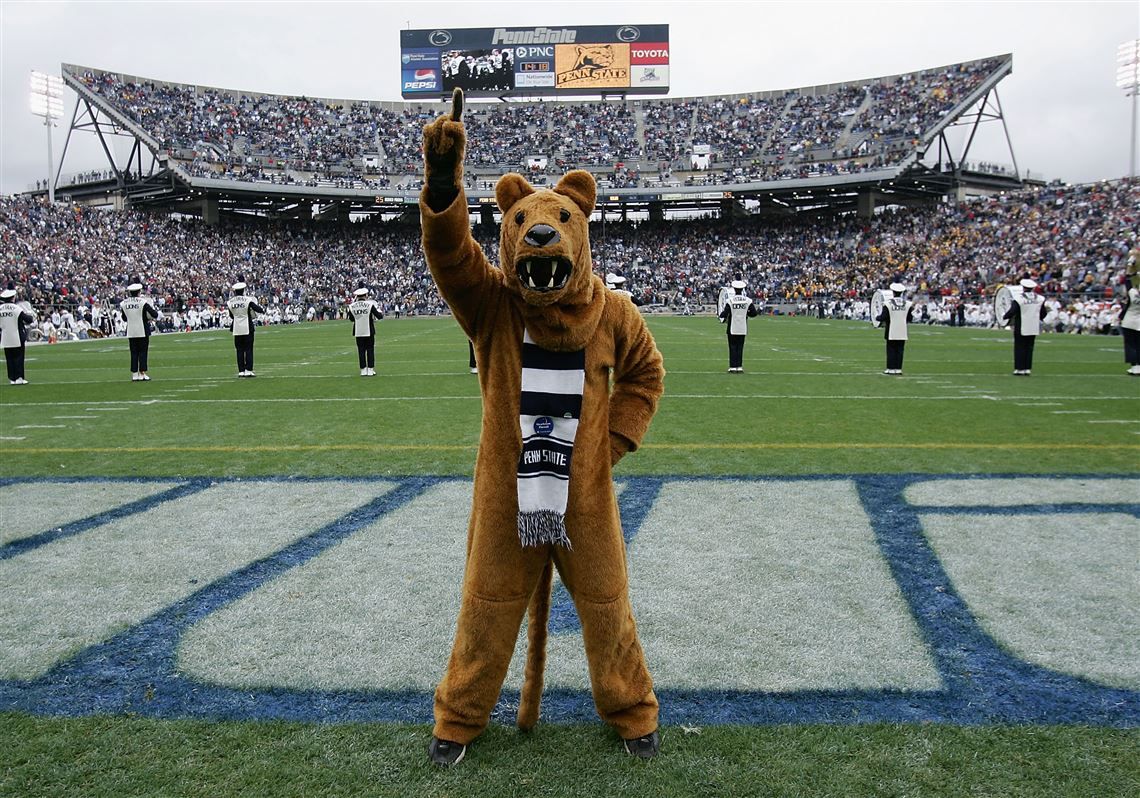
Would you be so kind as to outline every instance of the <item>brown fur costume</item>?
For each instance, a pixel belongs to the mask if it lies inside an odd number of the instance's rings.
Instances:
[[[530,605],[530,642],[518,723],[528,729],[538,720],[552,562],[574,600],[581,623],[597,713],[626,740],[646,735],[657,729],[658,706],[635,627],[628,595],[625,550],[612,480],[612,465],[638,446],[656,410],[664,378],[662,359],[643,319],[629,299],[607,291],[601,279],[593,274],[587,223],[594,206],[596,185],[587,171],[571,171],[551,190],[536,191],[518,174],[507,174],[497,184],[496,198],[503,215],[500,250],[501,269],[494,268],[472,236],[462,181],[465,132],[457,111],[424,127],[426,182],[420,201],[425,257],[439,289],[475,349],[483,401],[481,439],[475,468],[473,509],[468,530],[466,566],[455,642],[445,676],[435,692],[435,737],[467,744],[485,729],[505,678],[524,614]],[[542,349],[563,352],[585,350],[585,381],[579,425],[573,448],[565,523],[572,548],[549,545],[522,547],[517,529],[518,500],[516,475],[523,443],[519,423],[524,326]],[[540,291],[524,286],[515,268],[525,258],[565,257],[571,268],[563,287]],[[537,223],[551,226],[559,234],[543,247],[525,238]]]

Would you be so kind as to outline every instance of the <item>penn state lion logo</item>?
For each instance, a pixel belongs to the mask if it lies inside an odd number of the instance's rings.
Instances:
[[[572,71],[585,70],[591,72],[598,69],[604,69],[610,67],[615,59],[612,45],[587,45],[576,47],[577,55]]]

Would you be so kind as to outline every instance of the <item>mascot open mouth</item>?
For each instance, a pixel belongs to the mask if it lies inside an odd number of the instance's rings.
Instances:
[[[534,256],[524,258],[516,263],[516,271],[521,284],[526,288],[541,292],[559,290],[565,286],[572,272],[572,262],[563,257],[539,257]]]

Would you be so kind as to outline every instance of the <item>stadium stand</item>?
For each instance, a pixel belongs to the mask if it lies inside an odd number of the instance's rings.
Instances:
[[[696,313],[714,304],[721,287],[738,275],[764,304],[782,311],[862,318],[870,291],[897,280],[914,287],[920,303],[920,320],[936,323],[992,324],[985,311],[996,286],[1031,274],[1052,302],[1047,328],[1067,332],[1111,332],[1119,302],[1124,263],[1140,222],[1140,185],[1122,181],[1073,187],[1057,185],[1007,195],[912,209],[885,209],[867,221],[851,214],[813,220],[703,219],[596,224],[591,232],[596,273],[623,272],[646,309]],[[257,219],[213,225],[140,210],[110,211],[44,202],[30,197],[0,198],[0,282],[15,281],[43,316],[66,308],[78,319],[91,319],[94,308],[111,308],[121,297],[128,275],[141,274],[149,292],[172,317],[167,325],[188,328],[191,309],[205,324],[216,323],[235,274],[244,275],[252,290],[272,307],[271,322],[339,318],[354,287],[367,283],[388,313],[415,315],[446,313],[423,261],[417,226],[401,222],[330,223]],[[476,235],[492,260],[497,259],[497,229],[479,224]]]
[[[469,134],[467,197],[480,210],[476,236],[494,261],[498,236],[490,203],[498,176],[516,170],[542,186],[571,168],[588,168],[598,178],[601,200],[619,200],[621,221],[595,221],[592,238],[597,273],[621,272],[647,311],[701,312],[714,303],[721,287],[738,275],[770,310],[863,319],[870,291],[896,280],[915,287],[922,322],[989,325],[989,298],[997,285],[1032,274],[1050,297],[1049,330],[1111,332],[1124,257],[1136,232],[1140,194],[1127,181],[1074,187],[1055,184],[999,194],[1022,180],[1001,164],[954,164],[988,180],[989,196],[951,202],[953,182],[925,183],[886,208],[829,198],[838,186],[874,193],[930,168],[919,161],[922,151],[1011,72],[1012,57],[1005,55],[903,74],[813,87],[710,97],[470,103],[464,118]],[[234,274],[241,273],[270,308],[269,323],[338,318],[353,287],[364,281],[391,315],[446,313],[423,262],[414,207],[422,172],[421,127],[441,111],[440,105],[312,98],[174,83],[63,64],[64,77],[93,118],[102,113],[172,170],[146,179],[139,155],[134,187],[117,171],[92,170],[73,177],[63,202],[52,207],[33,196],[0,199],[0,279],[16,281],[45,316],[100,322],[114,333],[114,309],[129,275],[139,273],[167,313],[166,329],[218,325]],[[396,212],[352,223],[347,198],[374,195]],[[669,218],[652,207],[680,197],[717,198],[688,208],[707,212],[698,218]],[[86,205],[83,191],[110,193],[116,183],[127,210],[107,211]],[[246,205],[207,215],[204,198],[242,194]],[[803,214],[790,211],[801,191],[814,191],[829,207]],[[720,200],[743,186],[759,209],[741,214]],[[622,203],[638,198],[647,218],[627,222]],[[162,194],[178,184],[177,197],[150,203],[145,193]]]
[[[507,171],[540,172],[546,169],[586,168],[596,173],[603,188],[630,189],[669,185],[746,184],[904,168],[935,134],[1011,68],[1008,55],[899,75],[782,91],[668,100],[645,100],[471,103],[465,120],[471,131],[468,159],[475,180]],[[439,106],[287,96],[166,82],[64,64],[64,77],[74,88],[82,88],[191,176],[270,184],[374,190],[418,188],[420,127],[439,112]]]

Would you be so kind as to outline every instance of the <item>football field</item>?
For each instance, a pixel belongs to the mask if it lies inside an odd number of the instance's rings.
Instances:
[[[1140,380],[1127,376],[1119,337],[1044,335],[1038,340],[1032,377],[1013,377],[1009,331],[912,326],[902,376],[885,376],[882,333],[865,323],[782,317],[752,320],[741,374],[728,374],[724,327],[710,317],[649,317],[666,362],[666,390],[644,445],[615,469],[635,615],[662,706],[663,755],[648,765],[627,760],[594,713],[576,613],[566,591],[555,584],[542,723],[527,736],[512,731],[524,648],[518,649],[491,729],[454,773],[427,766],[432,690],[447,661],[457,609],[482,402],[462,334],[451,319],[387,319],[377,325],[377,377],[361,378],[347,321],[258,330],[254,379],[237,379],[232,341],[226,331],[157,336],[151,342],[151,382],[131,382],[126,340],[96,340],[28,348],[27,385],[0,387],[0,743],[15,757],[0,767],[0,795],[591,795],[622,791],[653,795],[1130,795],[1140,787]]]

